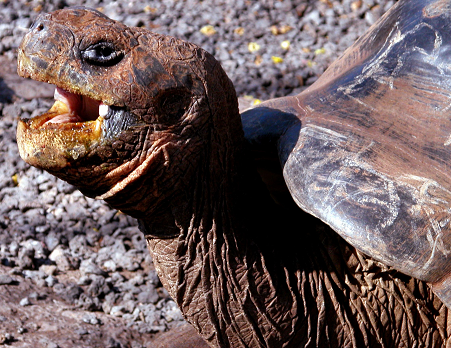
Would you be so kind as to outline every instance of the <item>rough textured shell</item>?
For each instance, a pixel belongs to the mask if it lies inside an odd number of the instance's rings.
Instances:
[[[451,154],[451,43],[451,1],[406,0],[398,3],[339,59],[328,70],[313,86],[299,95],[270,101],[244,116],[244,121],[265,115],[275,115],[285,121],[279,129],[263,130],[277,139],[285,179],[293,197],[300,207],[318,217],[330,225],[351,244],[373,257],[417,278],[433,283],[436,291],[449,306],[444,283],[451,269],[451,179],[449,175],[449,166]],[[249,139],[261,137],[263,131],[245,130]]]

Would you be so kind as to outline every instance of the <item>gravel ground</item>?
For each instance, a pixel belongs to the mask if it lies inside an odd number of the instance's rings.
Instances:
[[[33,116],[47,110],[52,105],[53,87],[19,78],[15,73],[16,52],[21,39],[37,15],[68,6],[83,5],[98,8],[107,15],[130,26],[142,26],[159,33],[171,35],[194,42],[216,56],[234,83],[243,107],[259,100],[298,93],[316,80],[328,66],[395,2],[388,0],[334,0],[196,1],[192,0],[148,1],[143,6],[142,1],[63,0],[55,1],[0,0],[0,173],[0,285],[0,343],[15,347],[102,347],[152,347],[152,336],[184,323],[181,314],[162,286],[154,269],[143,238],[134,220],[108,207],[105,203],[87,198],[74,188],[44,172],[26,165],[19,157],[15,137],[17,118]]]

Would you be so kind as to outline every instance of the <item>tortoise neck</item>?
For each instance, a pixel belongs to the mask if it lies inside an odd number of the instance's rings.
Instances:
[[[228,169],[221,172],[214,171],[220,166],[216,163],[209,163],[199,169],[192,190],[182,199],[178,200],[177,204],[183,204],[184,208],[178,210],[179,215],[174,219],[175,208],[168,208],[166,215],[168,220],[173,219],[177,221],[174,225],[178,231],[177,237],[164,239],[147,236],[148,245],[161,280],[164,285],[190,322],[202,322],[218,310],[215,301],[223,301],[223,297],[236,296],[248,287],[248,279],[243,278],[243,272],[251,271],[256,273],[249,276],[255,279],[262,278],[266,262],[260,247],[252,240],[268,239],[273,231],[277,220],[272,201],[257,173],[246,158],[243,141],[241,146],[231,147],[236,149],[230,157],[231,163],[222,166]],[[209,332],[201,332],[203,337],[220,335],[223,331],[216,325],[223,325],[224,321],[209,320]],[[199,308],[206,309],[195,313],[189,313],[193,302],[198,302]],[[237,310],[243,304],[235,299],[232,304]],[[215,340],[219,342],[227,338],[218,336]]]

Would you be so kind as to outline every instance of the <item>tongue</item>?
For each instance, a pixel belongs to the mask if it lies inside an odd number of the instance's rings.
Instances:
[[[54,95],[55,104],[60,103],[65,104],[67,111],[53,118],[48,122],[54,123],[58,123],[79,122],[95,120],[99,115],[99,106],[101,102],[96,100],[69,92],[58,87],[56,87]]]

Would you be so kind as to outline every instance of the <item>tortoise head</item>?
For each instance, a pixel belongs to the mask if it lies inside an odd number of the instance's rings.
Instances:
[[[98,11],[77,7],[39,16],[21,43],[18,55],[18,72],[21,76],[56,85],[54,106],[46,113],[29,120],[19,120],[17,138],[21,157],[31,165],[44,169],[79,188],[85,195],[106,199],[117,208],[139,218],[151,206],[178,192],[188,190],[195,170],[208,170],[214,157],[220,157],[227,152],[218,149],[232,147],[232,139],[240,139],[241,127],[233,85],[213,57],[198,47],[174,38],[155,34],[139,28],[131,28],[108,18]]]

